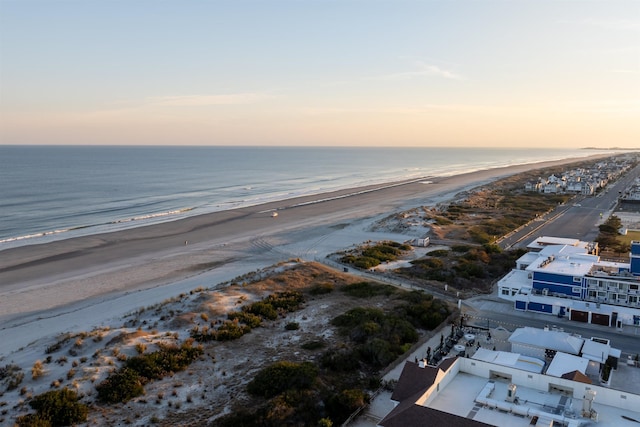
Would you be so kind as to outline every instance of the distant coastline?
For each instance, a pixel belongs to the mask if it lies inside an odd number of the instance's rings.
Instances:
[[[371,185],[382,185],[426,177],[447,177],[480,170],[588,156],[590,152],[583,150],[562,150],[411,148],[253,147],[198,147],[26,146],[0,146],[0,176],[5,184],[0,192],[3,203],[3,220],[0,226],[0,251],[25,245],[41,244],[69,238],[99,234],[184,219],[202,214],[223,211]]]
[[[612,147],[608,148],[604,147],[584,147],[583,150],[605,151],[618,151],[629,152],[640,151],[640,148],[634,148],[616,147]]]

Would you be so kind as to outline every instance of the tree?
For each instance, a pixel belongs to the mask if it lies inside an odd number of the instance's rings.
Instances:
[[[619,231],[622,227],[622,223],[619,217],[612,215],[604,223],[599,226],[599,234],[596,240],[598,242],[601,249],[611,249],[620,252],[622,248],[617,239],[618,234],[619,236]]]

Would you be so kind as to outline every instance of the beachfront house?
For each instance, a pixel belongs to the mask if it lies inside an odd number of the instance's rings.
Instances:
[[[544,185],[543,189],[543,193],[546,194],[556,194],[561,192],[562,188],[559,182],[548,182]]]
[[[536,192],[547,194],[569,193],[589,196],[595,194],[596,190],[600,188],[604,188],[610,181],[614,180],[629,169],[633,163],[633,158],[622,158],[612,162],[601,162],[591,169],[579,168],[563,172],[559,177],[553,174],[546,178],[538,178],[537,182],[531,181],[524,184],[525,191]]]
[[[630,263],[604,261],[599,258],[597,244],[577,240],[547,237],[539,237],[529,247],[529,252],[518,259],[515,268],[498,282],[498,297],[512,301],[516,310],[536,312],[570,318],[572,320],[615,327],[626,325],[640,325],[640,242],[636,241],[631,242]]]
[[[525,191],[532,192],[541,192],[543,188],[544,185],[541,178],[539,178],[538,181],[533,182],[531,181],[525,183]]]
[[[582,187],[581,194],[586,196],[593,195],[595,192],[596,188],[594,184],[590,182],[584,182],[583,184],[582,182]]]
[[[569,193],[581,194],[583,190],[583,186],[584,184],[579,177],[578,178],[574,178],[569,180],[566,187],[566,192]]]

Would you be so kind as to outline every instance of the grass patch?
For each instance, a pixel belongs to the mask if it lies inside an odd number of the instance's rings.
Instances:
[[[627,231],[626,235],[621,235],[617,236],[617,239],[621,244],[630,246],[631,245],[631,241],[640,241],[640,231]]]

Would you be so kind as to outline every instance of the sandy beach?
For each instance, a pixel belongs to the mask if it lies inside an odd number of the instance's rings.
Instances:
[[[26,246],[0,252],[0,357],[9,355],[15,350],[40,339],[50,338],[59,333],[76,328],[89,329],[138,308],[150,305],[199,286],[211,287],[257,269],[293,258],[305,260],[321,259],[330,253],[370,239],[396,238],[409,240],[412,236],[387,236],[369,231],[368,226],[379,217],[421,205],[433,205],[451,198],[460,192],[502,177],[528,170],[585,160],[580,158],[486,170],[450,177],[432,178],[352,189],[187,218],[181,220],[112,233],[69,239],[46,244]]]

